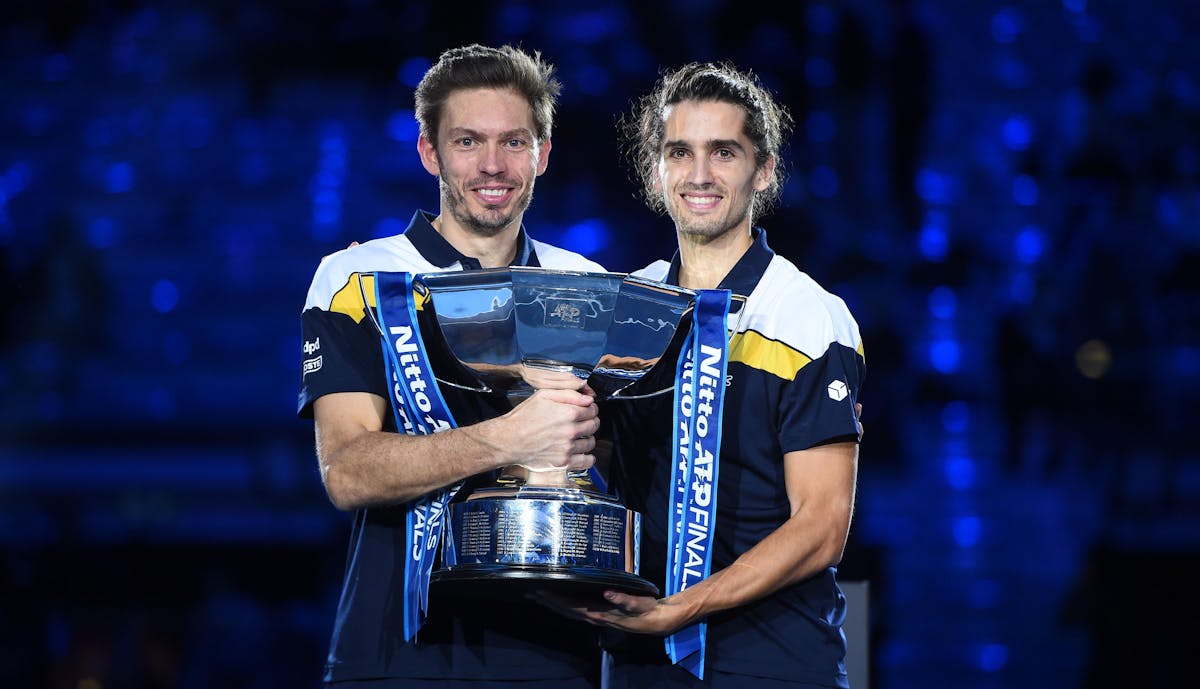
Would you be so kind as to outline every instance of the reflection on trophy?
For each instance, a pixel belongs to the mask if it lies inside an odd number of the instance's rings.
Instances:
[[[585,378],[599,399],[631,399],[673,391],[676,361],[690,326],[694,292],[617,273],[591,273],[516,267],[465,272],[416,275],[413,288],[421,294],[418,321],[435,375],[444,391],[455,387],[515,405],[541,385],[569,376],[581,383]],[[476,489],[449,507],[441,570],[433,571],[432,582],[474,582],[504,580],[510,583],[585,589],[608,588],[657,596],[658,587],[637,575],[641,517],[606,492],[599,450],[597,466],[588,472],[532,471],[518,465],[505,469],[493,484]],[[460,405],[452,410],[459,425],[474,423],[487,405]],[[608,441],[597,437],[598,447]]]

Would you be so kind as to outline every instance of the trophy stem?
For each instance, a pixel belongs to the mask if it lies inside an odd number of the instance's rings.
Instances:
[[[555,470],[533,470],[520,465],[512,465],[503,470],[503,476],[515,479],[525,486],[534,487],[563,488],[570,488],[575,486],[565,469]]]

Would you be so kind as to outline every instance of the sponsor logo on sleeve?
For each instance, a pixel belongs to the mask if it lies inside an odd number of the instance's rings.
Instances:
[[[305,375],[321,370],[323,356],[318,356],[303,361],[303,371],[302,376],[307,376]]]
[[[848,391],[846,384],[839,380],[835,380],[828,385],[828,393],[830,398],[835,401],[841,401],[847,397]]]
[[[302,347],[304,354],[310,357],[302,361],[302,377],[306,375],[320,370],[323,362],[323,357],[320,355],[312,357],[314,353],[320,350],[320,340],[318,336],[312,342],[305,340]]]

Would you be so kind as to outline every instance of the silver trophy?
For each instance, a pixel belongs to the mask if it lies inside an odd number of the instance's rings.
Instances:
[[[622,274],[513,268],[417,275],[413,286],[418,295],[418,323],[436,377],[459,426],[500,415],[532,393],[545,380],[566,376],[587,381],[600,400],[636,399],[674,391],[676,362],[690,328],[694,292]],[[490,484],[473,486],[449,507],[440,569],[433,571],[430,581],[442,584],[501,581],[514,585],[591,590],[607,588],[657,596],[657,586],[638,575],[641,515],[621,504],[605,487],[602,448],[612,440],[598,435],[597,466],[587,472],[533,471],[517,465],[507,468]]]

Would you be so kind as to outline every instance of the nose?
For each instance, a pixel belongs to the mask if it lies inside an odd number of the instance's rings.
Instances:
[[[504,154],[499,143],[495,142],[489,142],[484,148],[479,163],[480,172],[490,175],[497,175],[503,173],[505,169],[505,163]]]
[[[687,176],[688,182],[695,185],[706,185],[712,183],[711,167],[707,156],[694,156]]]

